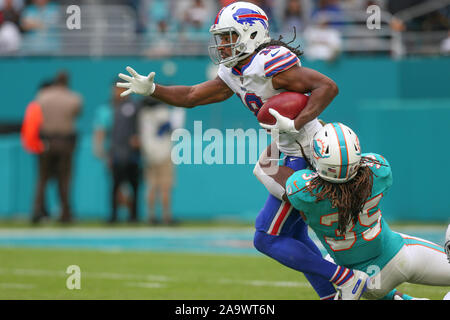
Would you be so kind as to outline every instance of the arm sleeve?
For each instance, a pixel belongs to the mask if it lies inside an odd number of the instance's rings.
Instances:
[[[283,200],[282,198],[285,193],[285,186],[280,184],[273,178],[262,168],[260,164],[268,163],[274,161],[279,161],[279,159],[274,158],[268,155],[267,149],[263,152],[262,152],[254,168],[253,172],[256,177],[266,188],[269,192],[279,200]],[[274,146],[273,142],[270,146]],[[270,150],[274,152],[275,150]],[[276,153],[279,155],[279,152]]]
[[[257,162],[254,168],[253,172],[256,177],[266,188],[269,192],[279,200],[283,200],[282,198],[285,193],[285,188],[264,172],[259,163],[260,162]]]

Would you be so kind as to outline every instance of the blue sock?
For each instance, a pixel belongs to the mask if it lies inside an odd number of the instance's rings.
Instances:
[[[341,266],[337,266],[335,273],[329,280],[338,286],[342,286],[343,285],[352,278],[354,274],[352,270]]]
[[[311,285],[319,296],[321,300],[331,300],[335,297],[336,291],[333,285],[328,281],[323,281],[323,277],[318,275],[314,275],[309,273],[303,273]],[[304,244],[314,253],[320,257],[322,257],[322,254],[320,250],[314,242],[308,235],[308,229],[305,223],[302,219],[299,219],[292,228],[292,232],[287,235],[290,236],[298,240]]]

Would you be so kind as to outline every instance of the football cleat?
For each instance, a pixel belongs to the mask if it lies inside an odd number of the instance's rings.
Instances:
[[[366,289],[369,278],[367,274],[363,272],[358,270],[354,270],[353,278],[346,282],[343,286],[337,287],[337,293],[334,300],[359,300]]]

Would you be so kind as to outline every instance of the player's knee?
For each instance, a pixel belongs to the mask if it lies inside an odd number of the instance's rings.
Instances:
[[[273,236],[269,235],[266,233],[262,231],[256,231],[254,235],[253,243],[255,248],[262,253],[267,254],[271,245]]]

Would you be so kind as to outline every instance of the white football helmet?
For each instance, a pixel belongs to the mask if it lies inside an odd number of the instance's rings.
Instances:
[[[328,123],[316,133],[311,141],[312,164],[319,176],[323,179],[333,183],[344,183],[354,178],[361,164],[361,150],[358,137],[350,128],[341,123]]]
[[[270,41],[268,18],[264,11],[260,7],[248,2],[235,2],[221,9],[217,15],[214,22],[209,31],[212,36],[212,42],[209,48],[209,53],[211,58],[215,64],[222,64],[230,68],[236,65],[238,61],[244,59],[250,55],[262,44]],[[230,47],[231,51],[231,56],[224,57],[219,49],[224,47]],[[236,33],[238,37],[235,43],[232,40],[232,33]],[[229,42],[222,43],[223,36],[229,36]]]

